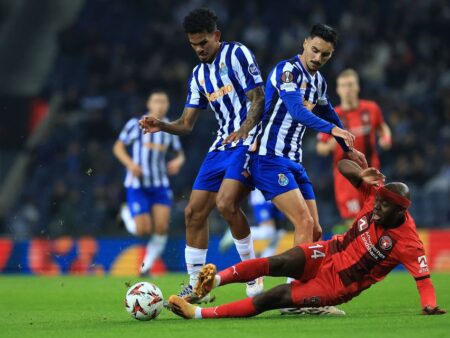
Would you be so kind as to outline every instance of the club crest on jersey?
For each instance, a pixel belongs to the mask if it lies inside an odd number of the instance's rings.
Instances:
[[[280,186],[285,186],[289,183],[289,179],[283,174],[278,174],[278,182]]]
[[[259,71],[257,66],[253,63],[249,65],[248,69],[249,73],[255,76],[259,75]]]
[[[369,226],[369,224],[366,216],[360,218],[357,223],[358,228],[359,232],[362,232],[366,230]]]
[[[221,62],[219,66],[219,72],[220,76],[224,76],[228,74],[228,69],[225,63],[223,62]]]
[[[391,238],[389,236],[385,235],[386,236],[382,236],[379,240],[379,247],[382,249],[386,251],[391,249],[393,244],[393,242]]]

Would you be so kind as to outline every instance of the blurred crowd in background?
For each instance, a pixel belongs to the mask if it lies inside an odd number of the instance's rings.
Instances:
[[[34,152],[25,188],[19,201],[9,216],[9,229],[18,239],[33,235],[92,234],[114,235],[123,233],[117,226],[116,216],[124,197],[122,185],[125,169],[111,156],[112,145],[126,121],[145,112],[145,100],[152,89],[161,88],[167,91],[171,100],[169,118],[174,119],[182,112],[188,78],[192,69],[198,62],[181,28],[182,19],[191,9],[206,5],[217,12],[223,40],[242,42],[254,52],[264,77],[277,62],[298,54],[312,24],[322,22],[337,28],[340,38],[334,55],[322,71],[328,82],[329,94],[334,105],[339,103],[334,91],[336,75],[348,66],[356,69],[361,76],[362,97],[378,102],[393,133],[393,149],[381,155],[382,170],[390,180],[403,180],[412,186],[412,212],[421,227],[439,227],[450,226],[449,198],[450,194],[450,52],[448,45],[450,6],[447,1],[412,0],[348,1],[282,1],[243,1],[157,0],[151,1],[94,0],[86,1],[76,20],[59,34],[59,52],[45,89],[45,100],[59,95],[62,100],[55,125]],[[198,168],[216,131],[217,124],[211,110],[202,113],[192,134],[181,139],[188,160],[180,174],[171,180],[175,196],[172,226],[172,233],[182,233],[184,228],[183,210]],[[330,159],[319,158],[315,153],[315,132],[308,131],[304,143],[304,163],[315,188],[322,225],[327,232],[339,219],[334,200]],[[213,232],[223,230],[224,224],[216,214],[211,224]]]

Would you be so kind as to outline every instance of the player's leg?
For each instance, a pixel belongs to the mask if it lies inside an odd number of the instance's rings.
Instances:
[[[128,208],[122,209],[121,211],[121,215],[126,227],[129,232],[137,236],[141,236],[150,235],[152,226],[150,214],[150,202],[147,197],[144,188],[140,188],[136,189],[129,188],[127,191],[127,198]]]
[[[308,207],[310,213],[313,218],[314,225],[313,234],[313,240],[314,242],[320,240],[322,236],[322,230],[321,226],[319,222],[319,218],[317,204],[315,199],[307,199],[305,201]]]
[[[188,303],[178,296],[171,296],[169,299],[169,308],[176,314],[186,319],[206,319],[238,317],[250,317],[269,310],[285,307],[291,307],[294,305],[291,298],[290,285],[286,284],[275,287],[252,298],[252,297],[219,306],[207,308],[202,308]]]
[[[206,263],[206,259],[208,244],[208,238],[209,232],[207,220],[210,213],[215,206],[216,194],[220,187],[224,173],[221,160],[222,152],[218,151],[208,153],[200,168],[195,181],[193,187],[188,204],[185,209],[186,239],[185,257],[189,278],[189,285],[178,294],[183,296],[189,294],[196,282],[199,270]]]
[[[185,210],[186,240],[185,259],[190,280],[188,285],[192,286],[196,283],[198,274],[201,268],[206,262],[208,243],[209,230],[207,220],[210,213],[215,206],[215,201],[216,193],[202,190],[193,190],[190,197],[188,204]]]
[[[141,273],[145,274],[153,268],[154,263],[161,255],[166,247],[168,236],[168,228],[169,224],[172,200],[172,193],[168,188],[163,187],[159,188],[153,188],[151,199],[154,203],[151,209],[152,220],[154,225],[153,234],[148,244],[147,243],[146,254],[141,269]]]
[[[294,226],[294,245],[312,242],[314,225],[314,220],[309,211],[309,209],[303,196],[300,190],[297,188],[278,195],[273,198],[272,201],[275,205],[289,220]]]

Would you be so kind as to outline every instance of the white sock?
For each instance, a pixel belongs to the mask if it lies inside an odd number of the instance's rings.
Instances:
[[[287,280],[287,282],[285,283],[289,284],[293,282],[294,280],[295,282],[295,279],[290,277],[288,277]]]
[[[236,239],[234,238],[235,245],[238,252],[242,261],[244,261],[250,259],[255,258],[255,254],[254,250],[253,245],[252,235],[250,234],[249,236],[243,239]]]
[[[161,235],[155,233],[149,241],[146,248],[146,252],[141,270],[141,272],[149,271],[152,267],[154,263],[160,256],[164,250],[167,242],[168,236],[167,234]]]
[[[128,207],[124,207],[122,208],[121,209],[120,214],[123,221],[128,232],[135,236],[137,235],[137,231],[136,224],[134,220]]]
[[[215,287],[216,289],[219,285],[220,287],[221,279],[220,275],[216,274],[215,277],[216,284]]]
[[[198,275],[203,265],[206,263],[207,249],[200,249],[191,247],[186,244],[185,253],[185,259],[187,267],[187,271],[189,275],[190,279],[189,284],[194,287],[198,279]]]
[[[276,233],[276,229],[272,226],[268,226],[265,225],[261,226],[254,226],[250,227],[253,240],[271,240],[275,237]]]
[[[194,319],[202,319],[201,310],[203,309],[200,307],[196,306]]]

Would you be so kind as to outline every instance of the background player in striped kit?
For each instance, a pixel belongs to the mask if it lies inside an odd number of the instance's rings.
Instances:
[[[321,229],[312,185],[302,164],[302,138],[307,127],[317,131],[321,131],[334,136],[349,157],[359,161],[363,165],[367,165],[363,154],[353,148],[354,135],[343,129],[342,124],[328,100],[326,81],[318,71],[331,57],[337,42],[337,33],[331,27],[321,24],[313,25],[308,37],[304,41],[302,54],[281,62],[273,69],[268,78],[265,92],[266,100],[265,111],[262,118],[262,128],[257,139],[257,147],[251,158],[251,173],[257,188],[261,190],[267,200],[271,200],[280,211],[284,213],[293,224],[295,229],[294,245],[318,240],[321,236]]]
[[[152,117],[143,118],[140,123],[145,132],[163,131],[179,135],[191,133],[200,110],[207,108],[208,104],[215,114],[219,126],[217,136],[200,168],[187,206],[185,210],[186,236],[187,243],[185,251],[186,264],[190,278],[189,284],[179,294],[193,302],[198,301],[191,289],[196,282],[199,270],[205,264],[208,245],[208,216],[212,210],[216,206],[229,225],[232,232],[237,250],[242,260],[250,259],[255,257],[249,226],[246,218],[240,207],[240,203],[246,198],[253,185],[246,167],[249,161],[248,148],[254,141],[256,125],[259,121],[264,108],[264,99],[263,82],[257,63],[251,51],[240,43],[220,41],[221,33],[217,28],[217,17],[211,10],[203,8],[192,11],[185,17],[183,25],[189,41],[201,62],[194,69],[188,83],[188,93],[184,111],[178,120],[168,123]],[[251,296],[262,291],[262,279],[247,283],[247,295]],[[237,138],[236,142],[223,142],[230,134]]]
[[[355,147],[365,154],[368,162],[369,166],[380,169],[380,161],[377,149],[377,139],[380,147],[384,150],[390,149],[391,145],[391,130],[384,120],[382,112],[378,104],[373,101],[359,99],[359,94],[360,90],[358,74],[352,69],[346,69],[339,74],[337,78],[337,93],[340,98],[340,104],[335,109],[345,128],[346,128],[355,135]],[[333,165],[334,187],[336,202],[340,215],[343,220],[347,228],[351,226],[354,218],[359,212],[363,203],[363,199],[361,195],[339,172],[337,165],[338,161],[345,158],[345,154],[340,147],[336,147],[336,143],[335,139],[324,133],[319,133],[316,149],[319,155],[327,156],[333,151]]]
[[[127,122],[113,148],[114,154],[127,169],[124,185],[127,190],[127,207],[122,208],[121,215],[127,229],[132,234],[138,236],[148,236],[153,234],[146,247],[146,252],[141,269],[141,274],[148,274],[155,261],[163,252],[167,242],[172,194],[167,175],[174,175],[178,173],[185,160],[178,136],[162,132],[151,134],[142,134],[137,118],[132,118]],[[147,115],[167,121],[165,117],[169,107],[169,100],[167,94],[163,91],[155,91],[148,97],[147,106],[148,110]],[[169,150],[176,152],[176,156],[166,163],[166,155]],[[131,154],[127,152],[126,146],[131,147]]]

